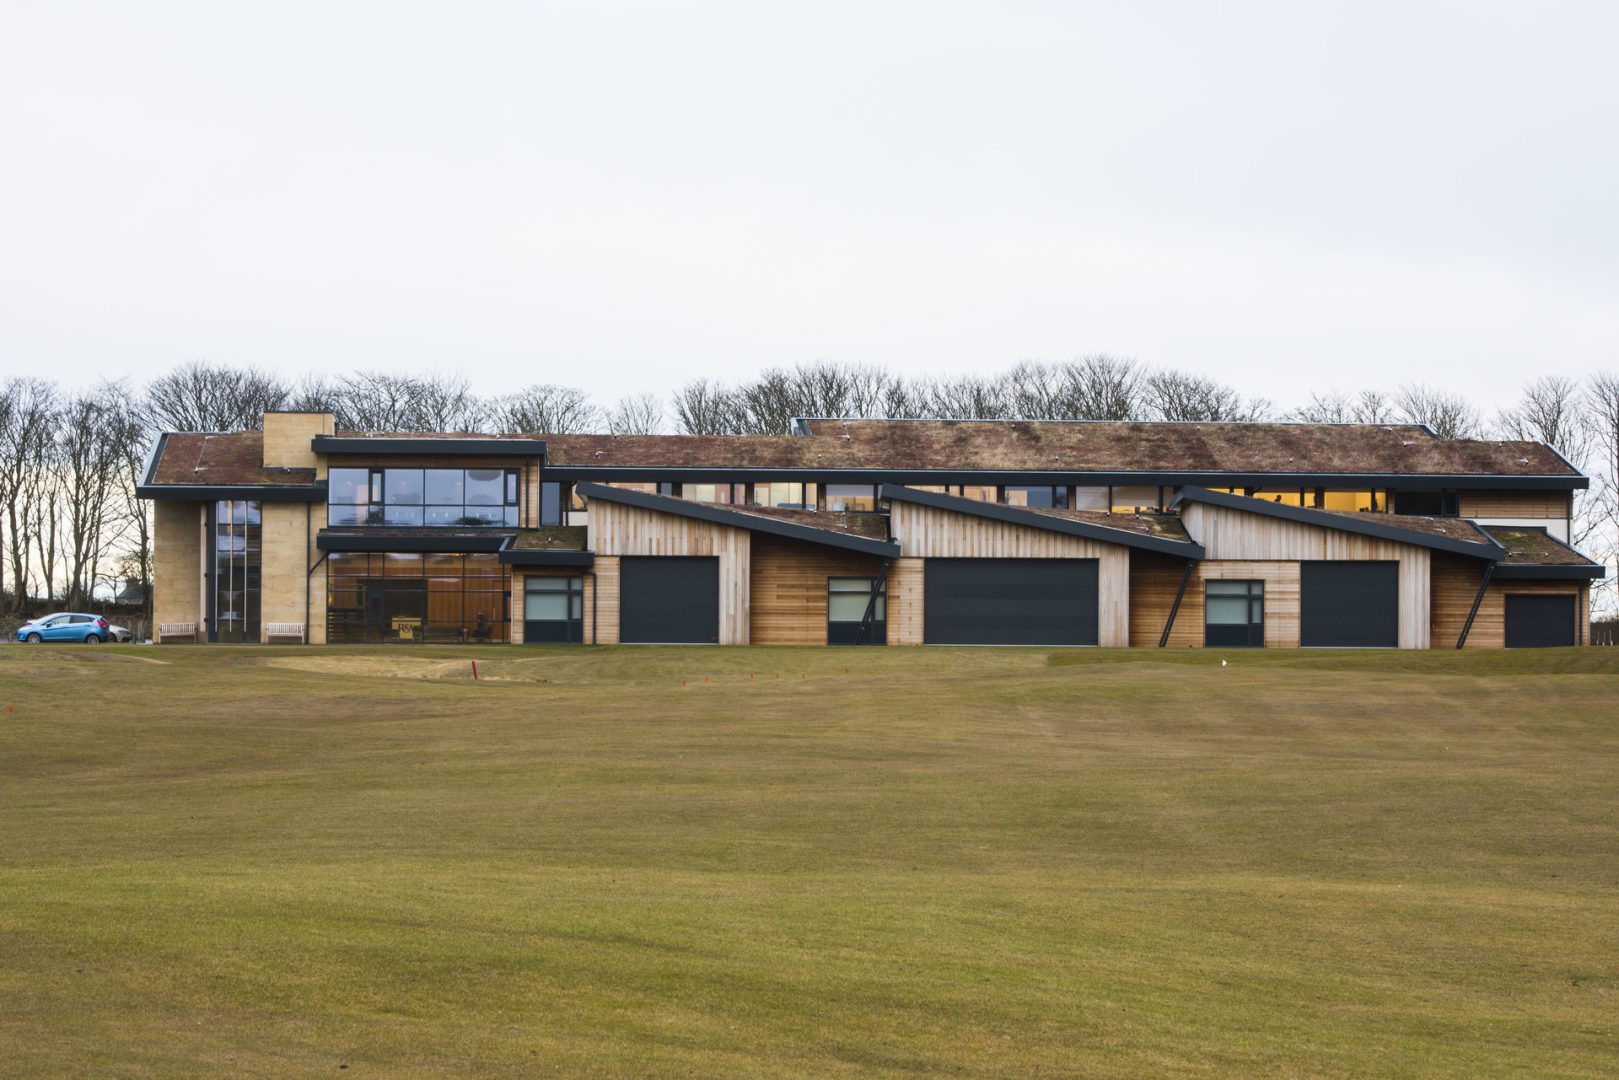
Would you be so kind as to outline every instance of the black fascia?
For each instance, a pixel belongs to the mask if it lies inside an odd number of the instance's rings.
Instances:
[[[330,552],[471,553],[497,553],[514,534],[506,531],[491,531],[487,534],[473,535],[463,533],[448,535],[426,533],[400,534],[372,534],[357,530],[340,532],[321,530],[316,537],[316,549]]]
[[[1293,522],[1494,561],[1505,558],[1505,548],[1486,534],[1484,541],[1465,541],[1402,528],[1370,520],[1307,508],[1289,506],[1250,496],[1240,496],[1189,486],[1183,489],[1174,503],[1197,502],[1262,515]]]
[[[740,483],[763,481],[921,485],[960,484],[1071,485],[1086,486],[1123,485],[1266,487],[1346,487],[1392,488],[1403,491],[1476,490],[1568,490],[1588,488],[1590,479],[1582,475],[1422,474],[1172,472],[1042,470],[868,469],[831,468],[598,466],[546,464],[544,478],[549,481],[578,482],[673,482]]]
[[[727,526],[883,557],[898,558],[901,550],[897,543],[791,522],[772,519],[765,516],[662,496],[582,482],[575,487],[576,493],[587,499],[597,499]]]
[[[1606,567],[1596,563],[1578,564],[1529,564],[1501,562],[1496,564],[1494,580],[1569,580],[1600,579],[1605,577]]]
[[[540,439],[439,438],[349,437],[318,435],[312,438],[312,450],[318,454],[383,455],[504,456],[518,458],[544,457],[546,442]]]
[[[136,496],[142,499],[162,501],[213,501],[234,499],[264,502],[316,503],[327,501],[327,484],[324,480],[311,484],[222,485],[210,484],[175,484],[137,485]]]
[[[559,549],[520,549],[513,547],[517,536],[513,533],[500,547],[499,551],[501,563],[519,566],[593,566],[594,552],[587,550]]]
[[[1201,560],[1206,552],[1198,543],[1152,536],[1026,509],[891,485],[883,485],[880,498],[899,501],[962,514],[1184,558]]]

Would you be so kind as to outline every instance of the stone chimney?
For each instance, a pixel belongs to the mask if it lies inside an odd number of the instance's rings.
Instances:
[[[324,460],[318,460],[311,446],[314,436],[335,434],[335,416],[329,412],[268,412],[264,413],[263,442],[263,465],[267,468],[316,468],[318,477],[325,475]]]

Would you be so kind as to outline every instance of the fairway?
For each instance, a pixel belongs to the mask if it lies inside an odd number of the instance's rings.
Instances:
[[[1619,649],[1473,653],[981,649],[0,647],[0,1075],[1170,1076],[1613,1076],[1619,1057]]]

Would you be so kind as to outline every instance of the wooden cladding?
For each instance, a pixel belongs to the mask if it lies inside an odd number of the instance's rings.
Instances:
[[[892,646],[916,646],[924,643],[924,560],[915,558],[900,558],[893,563],[889,571],[887,609],[887,643]]]
[[[1259,580],[1264,582],[1264,645],[1268,648],[1297,648],[1299,644],[1300,600],[1300,571],[1298,562],[1230,560],[1197,564],[1186,587],[1167,647],[1180,648],[1204,646],[1205,583],[1212,580]],[[1185,560],[1146,552],[1132,552],[1129,645],[1140,647],[1157,647],[1185,569]]]
[[[750,532],[741,529],[598,499],[591,502],[591,536],[598,575],[602,575],[600,603],[605,607],[609,585],[602,570],[603,556],[613,558],[612,575],[613,610],[612,641],[618,642],[619,573],[618,556],[717,556],[719,563],[719,644],[749,644],[750,578]],[[606,641],[607,619],[603,615],[600,641]]]
[[[1505,648],[1505,598],[1509,595],[1575,595],[1579,621],[1576,637],[1577,644],[1589,643],[1589,585],[1578,581],[1544,581],[1503,579],[1491,581],[1469,632],[1465,649]],[[1443,553],[1435,553],[1432,569],[1432,646],[1438,648],[1454,648],[1478,591],[1484,565],[1478,561]]]
[[[750,561],[750,641],[755,644],[827,644],[828,577],[876,577],[881,569],[880,557],[761,534],[753,534]]]
[[[1566,519],[1572,516],[1571,494],[1567,491],[1464,491],[1458,493],[1459,514],[1465,518],[1508,519]]]

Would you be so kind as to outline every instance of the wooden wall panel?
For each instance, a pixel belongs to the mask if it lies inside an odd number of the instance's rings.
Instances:
[[[1581,645],[1589,642],[1589,606],[1588,585],[1575,581],[1533,581],[1491,580],[1465,644],[1466,649],[1505,648],[1505,597],[1510,594],[1575,595],[1580,622],[1576,639]],[[1483,566],[1476,561],[1436,552],[1432,568],[1433,618],[1432,642],[1434,648],[1454,648],[1478,589]]]
[[[1099,610],[1099,645],[1106,647],[1123,647],[1130,641],[1129,547],[896,501],[892,504],[891,529],[906,559],[947,558],[1093,558],[1098,560]],[[920,641],[921,618],[917,619],[917,636]]]
[[[591,501],[591,542],[600,566],[601,556],[717,556],[719,561],[719,644],[747,644],[749,640],[750,531],[616,503],[601,498]],[[614,591],[616,612],[617,584],[615,576]]]
[[[1458,507],[1460,515],[1467,518],[1514,518],[1518,519],[1567,518],[1572,515],[1571,496],[1568,491],[1464,491],[1458,493]]]
[[[913,558],[899,558],[890,568],[888,584],[888,615],[887,639],[890,646],[918,646],[923,644],[924,582],[924,560]]]
[[[896,501],[892,504],[891,529],[906,558],[1099,558],[1105,550],[1127,550],[1115,545],[908,503]]]
[[[617,556],[603,556],[598,554],[594,561],[595,612],[597,621],[595,642],[599,644],[619,644],[620,564]],[[587,606],[591,602],[587,596]]]
[[[1399,562],[1399,648],[1426,649],[1430,642],[1430,552],[1427,548],[1268,517],[1264,515],[1191,502],[1183,510],[1183,521],[1190,535],[1205,547],[1209,562],[1292,562],[1294,579],[1298,576],[1297,560],[1377,560]],[[1292,641],[1297,645],[1297,600],[1294,601]],[[1267,622],[1270,608],[1267,597]]]
[[[828,607],[827,582],[828,577],[876,577],[881,569],[880,557],[755,533],[752,538],[750,561],[750,641],[754,644],[826,644]]]

